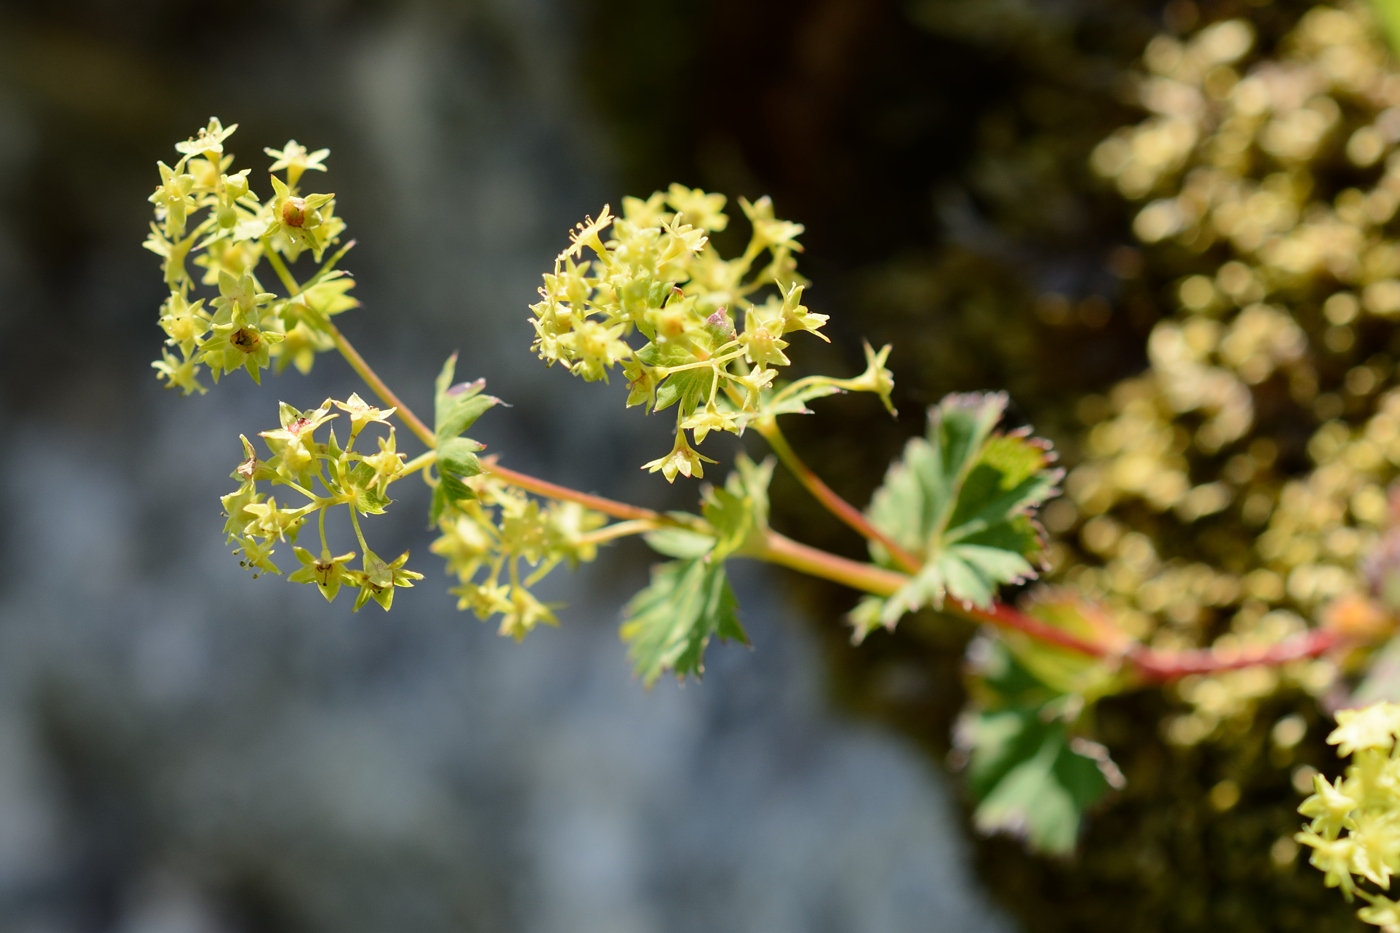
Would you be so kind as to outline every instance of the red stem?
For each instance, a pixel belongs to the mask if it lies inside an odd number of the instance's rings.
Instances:
[[[773,418],[754,424],[756,428],[795,477],[829,512],[866,539],[879,543],[889,554],[894,561],[910,573],[917,573],[922,563],[917,557],[903,548],[874,524],[860,511],[833,490],[795,454]]]
[[[622,520],[642,520],[674,525],[679,523],[667,516],[653,510],[582,492],[512,470],[489,459],[482,463],[486,470],[510,484],[530,492],[557,500],[576,502],[588,508]]]
[[[995,601],[988,607],[983,609],[972,606],[963,607],[952,604],[946,607],[948,611],[972,620],[1023,633],[1034,639],[1091,657],[1104,657],[1114,653],[1108,646],[1080,638],[1026,614],[1004,603]]]
[[[1146,679],[1158,682],[1165,682],[1196,674],[1217,673],[1257,666],[1277,666],[1299,660],[1317,657],[1348,642],[1341,634],[1329,629],[1314,629],[1288,638],[1275,644],[1237,651],[1222,651],[1218,649],[1203,649],[1163,652],[1135,645],[1126,656]]]
[[[1018,631],[1034,639],[1091,657],[1120,655],[1148,681],[1167,682],[1195,674],[1217,673],[1261,665],[1275,666],[1320,655],[1343,644],[1346,640],[1331,630],[1313,630],[1272,645],[1244,651],[1226,652],[1215,650],[1160,651],[1138,644],[1121,651],[1104,644],[1079,638],[996,600],[986,609],[948,604],[944,610],[995,627]],[[909,577],[899,572],[843,558],[797,542],[769,530],[764,551],[752,556],[877,595],[889,596],[901,589]],[[774,424],[771,431],[761,431],[797,478],[826,508],[857,532],[885,547],[893,559],[912,573],[919,569],[919,561],[873,525],[862,513],[832,490],[796,456]],[[653,510],[586,493],[508,469],[488,458],[485,468],[512,485],[552,499],[571,501],[621,520],[638,520],[667,525],[683,525],[679,520]],[[433,433],[388,387],[335,327],[329,328],[338,349],[360,376],[430,448],[436,445]]]
[[[1022,633],[1038,641],[1091,657],[1120,656],[1147,680],[1162,683],[1194,674],[1216,673],[1262,665],[1276,666],[1300,659],[1316,657],[1338,646],[1344,639],[1329,630],[1312,630],[1269,646],[1240,652],[1199,649],[1183,651],[1161,651],[1136,643],[1125,649],[1077,637],[997,600],[985,608],[948,603],[943,610],[976,622]],[[919,559],[901,548],[868,520],[866,516],[829,487],[796,455],[773,420],[755,425],[796,478],[824,507],[858,533],[883,545],[894,560],[911,573],[919,571]],[[898,582],[889,593],[878,592],[892,583],[883,577],[873,580],[867,565],[851,564],[839,573],[823,572],[810,560],[792,560],[793,546],[823,556],[823,562],[836,570],[832,557],[783,538],[778,548],[771,547],[766,559],[882,595],[889,595],[903,584]]]

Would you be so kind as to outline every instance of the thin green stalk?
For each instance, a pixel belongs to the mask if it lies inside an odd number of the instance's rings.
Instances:
[[[283,285],[288,291],[290,296],[294,296],[300,293],[301,288],[281,258],[277,253],[268,239],[262,240],[264,254]]]
[[[357,513],[353,505],[348,506],[353,528],[357,539],[365,555],[371,554],[371,550],[368,545],[361,528]]]
[[[662,526],[651,520],[631,520],[617,522],[579,537],[576,542],[581,545],[597,545],[628,536],[647,533],[657,530]]]
[[[432,464],[436,461],[436,450],[430,450],[405,463],[397,478],[401,478],[417,471],[423,469]]]

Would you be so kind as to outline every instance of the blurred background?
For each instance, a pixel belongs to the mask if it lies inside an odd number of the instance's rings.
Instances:
[[[894,342],[901,420],[882,419],[865,399],[835,399],[791,433],[841,492],[862,503],[929,403],[948,391],[1004,387],[1074,461],[1078,400],[1146,366],[1145,341],[1178,268],[1155,269],[1131,244],[1129,209],[1087,167],[1094,145],[1138,116],[1123,78],[1153,33],[1244,13],[1267,35],[1297,18],[1303,4],[1118,0],[317,0],[201,5],[162,0],[3,0],[0,4],[0,393],[0,931],[152,933],[323,931],[999,931],[1021,929],[1288,929],[1351,918],[1317,877],[1280,873],[1266,852],[1297,798],[1275,780],[1265,818],[1254,809],[1195,847],[1161,843],[1174,830],[1199,831],[1208,755],[1166,752],[1152,730],[1167,699],[1136,697],[1104,711],[1104,737],[1137,783],[1074,862],[1037,860],[1012,841],[971,839],[963,797],[945,767],[969,628],[922,618],[852,651],[842,622],[851,594],[753,566],[735,580],[754,649],[711,647],[705,682],[641,689],[615,633],[622,602],[646,580],[649,553],[629,544],[550,584],[565,623],[514,645],[454,608],[414,497],[376,523],[386,554],[410,547],[426,581],[397,595],[392,615],[327,605],[309,588],[247,577],[222,542],[219,504],[243,434],[269,428],[279,398],[303,408],[359,388],[336,357],[256,387],[241,374],[190,400],[160,391],[148,365],[160,348],[158,260],[142,250],[156,163],[213,115],[242,126],[228,148],[259,177],[263,146],[330,147],[329,188],[359,245],[349,259],[363,303],[340,326],[411,406],[422,409],[445,354],[515,407],[484,417],[477,435],[516,468],[654,508],[690,507],[697,489],[637,470],[670,440],[666,423],[622,408],[621,386],[584,385],[532,358],[526,308],[569,227],[604,204],[680,181],[731,195],[773,195],[779,215],[804,223],[810,306],[831,316],[832,345],[802,345],[801,366],[857,373],[862,339]],[[778,477],[774,524],[785,532],[856,557],[863,546]]]
[[[955,806],[935,765],[889,731],[833,708],[815,636],[768,572],[755,567],[738,581],[755,648],[714,651],[705,683],[641,689],[615,633],[622,601],[646,580],[648,553],[629,547],[555,586],[568,623],[516,645],[454,608],[416,500],[377,523],[386,548],[411,548],[428,581],[400,595],[392,615],[358,613],[271,578],[252,582],[220,540],[219,501],[243,434],[268,428],[279,398],[303,406],[359,388],[339,359],[257,388],[242,376],[190,400],[160,391],[147,364],[160,345],[153,317],[162,292],[154,258],[141,249],[155,164],[214,113],[243,127],[230,143],[240,165],[266,166],[261,148],[292,138],[331,149],[332,185],[360,246],[352,256],[365,308],[345,325],[379,370],[419,408],[447,351],[515,406],[480,425],[480,436],[520,468],[656,506],[690,506],[695,487],[673,489],[636,469],[667,438],[667,425],[623,410],[617,387],[585,386],[532,358],[526,306],[573,222],[673,171],[704,180],[649,142],[690,106],[698,129],[718,102],[696,100],[713,78],[658,72],[667,89],[654,103],[627,99],[675,54],[699,64],[682,26],[699,10],[609,10],[559,2],[138,4],[123,2],[0,4],[0,331],[3,335],[3,575],[0,597],[0,930],[134,932],[496,930],[625,933],[656,930],[1007,930],[974,879]],[[655,126],[625,128],[606,109],[616,103]],[[630,75],[616,67],[631,46],[649,59]],[[755,23],[773,41],[786,41],[784,23]]]

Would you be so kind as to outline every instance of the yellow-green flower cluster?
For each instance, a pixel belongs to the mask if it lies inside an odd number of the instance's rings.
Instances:
[[[451,591],[459,597],[458,610],[471,609],[480,620],[501,615],[500,634],[522,639],[538,624],[558,625],[552,609],[538,599],[529,589],[563,561],[572,566],[595,559],[602,536],[593,535],[607,523],[607,517],[568,500],[543,502],[484,473],[464,481],[475,497],[446,507],[437,522],[442,533],[431,549],[446,560],[448,571],[457,576],[462,584]]]
[[[795,269],[801,225],[775,218],[770,199],[739,202],[753,229],[746,250],[735,259],[723,259],[708,238],[728,226],[724,196],[674,185],[645,199],[624,198],[622,216],[614,217],[606,206],[598,218],[579,225],[540,290],[541,301],[532,306],[536,353],[550,364],[559,363],[586,380],[604,380],[620,364],[629,386],[628,406],[641,405],[649,411],[676,407],[676,438],[672,453],[645,466],[673,480],[676,475],[702,477],[705,459],[691,447],[686,432],[699,444],[711,431],[739,432],[765,409],[765,395],[789,360],[785,352],[794,333],[819,335],[827,316],[809,311],[801,302],[805,282]]]
[[[1067,497],[1045,515],[1053,531],[1076,532],[1085,562],[1067,571],[1069,580],[1116,605],[1129,626],[1161,648],[1189,647],[1224,629],[1221,650],[1269,642],[1303,628],[1336,601],[1360,598],[1367,588],[1357,567],[1388,520],[1385,490],[1400,466],[1400,402],[1393,362],[1383,351],[1391,322],[1400,316],[1400,243],[1387,230],[1400,202],[1400,78],[1365,6],[1316,7],[1302,17],[1271,59],[1253,59],[1254,30],[1242,19],[1215,23],[1186,40],[1160,35],[1147,46],[1137,97],[1151,116],[1105,140],[1093,154],[1093,166],[1139,207],[1133,229],[1144,243],[1160,244],[1209,269],[1176,282],[1177,313],[1156,325],[1148,341],[1149,371],[1079,405],[1086,428],[1081,461],[1066,479]],[[1181,693],[1193,710],[1167,726],[1172,740],[1191,745],[1247,713],[1282,680],[1320,693],[1335,674],[1329,662],[1318,661],[1183,681]],[[1301,428],[1312,434],[1303,451],[1286,448]],[[1311,462],[1298,476],[1300,452]]]
[[[1400,760],[1397,756],[1396,738],[1400,730],[1400,704],[1380,703],[1366,708],[1338,711],[1338,728],[1327,738],[1342,757],[1353,757],[1344,777],[1333,784],[1320,774],[1314,777],[1314,792],[1299,808],[1299,812],[1312,820],[1294,839],[1311,848],[1310,863],[1324,873],[1326,886],[1340,888],[1349,901],[1357,895],[1370,904],[1357,912],[1360,919],[1392,933],[1400,930],[1400,903],[1360,886],[1364,881],[1388,892],[1393,876],[1400,871]]]
[[[285,267],[308,250],[320,264],[325,250],[339,241],[345,225],[334,213],[334,195],[300,193],[298,184],[306,170],[325,171],[326,150],[310,152],[292,140],[281,150],[266,150],[275,159],[271,171],[285,171],[285,180],[272,176],[273,198],[263,203],[251,188],[248,168],[231,174],[233,159],[223,145],[236,129],[213,119],[196,137],[176,146],[180,156],[173,167],[159,162],[160,183],[150,198],[156,216],[144,246],[161,257],[168,296],[158,321],[168,337],[161,359],[152,364],[166,385],[186,393],[206,391],[198,378],[206,366],[215,381],[224,373],[243,368],[257,381],[261,370],[274,364],[279,372],[289,364],[309,372],[316,354],[333,348],[329,317],[359,304],[347,294],[354,280],[334,267],[344,250],[327,260],[304,285],[297,285]],[[270,292],[258,276],[258,266],[266,258],[289,293],[284,298]],[[203,269],[197,283],[187,265],[191,261]],[[205,297],[195,297],[201,286],[210,290]]]
[[[366,543],[359,517],[383,513],[390,502],[386,494],[389,485],[430,462],[431,454],[406,467],[403,454],[397,452],[395,430],[386,423],[394,410],[374,408],[352,394],[347,401],[327,400],[316,409],[300,411],[283,402],[280,407],[280,428],[260,433],[271,456],[260,460],[246,436],[242,438],[244,458],[232,475],[241,485],[223,498],[227,535],[245,565],[257,572],[282,573],[272,559],[277,542],[290,542],[301,566],[287,578],[294,582],[315,584],[328,602],[335,598],[343,584],[358,591],[353,608],[357,610],[371,599],[389,610],[395,587],[408,587],[423,575],[404,568],[408,552],[389,562],[381,558]],[[326,511],[340,505],[347,506],[355,535],[363,554],[360,570],[349,567],[355,550],[335,555],[326,534]],[[319,544],[318,552],[294,545],[303,526],[314,513],[317,517]],[[387,434],[377,439],[377,451],[366,455],[354,449],[369,424],[383,425]],[[257,488],[260,481],[289,490],[300,503],[294,506],[283,505]],[[343,448],[329,423],[342,413],[348,416],[351,425]],[[326,426],[326,440],[318,441],[315,434]]]

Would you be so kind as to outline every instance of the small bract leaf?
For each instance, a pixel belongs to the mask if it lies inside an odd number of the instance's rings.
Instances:
[[[715,537],[681,528],[665,528],[645,535],[645,541],[654,550],[666,556],[681,559],[693,559],[703,557],[715,548],[716,542]]]
[[[704,517],[717,531],[717,542],[713,559],[720,560],[737,553],[755,552],[762,549],[767,530],[768,508],[767,491],[775,464],[772,457],[757,465],[746,456],[740,455],[736,462],[736,469],[729,474],[724,488],[706,490],[702,510]]]
[[[435,407],[435,434],[440,447],[466,430],[489,408],[503,403],[497,397],[481,394],[485,384],[483,379],[470,383],[453,384],[456,359],[455,352],[446,362],[436,382]]]

